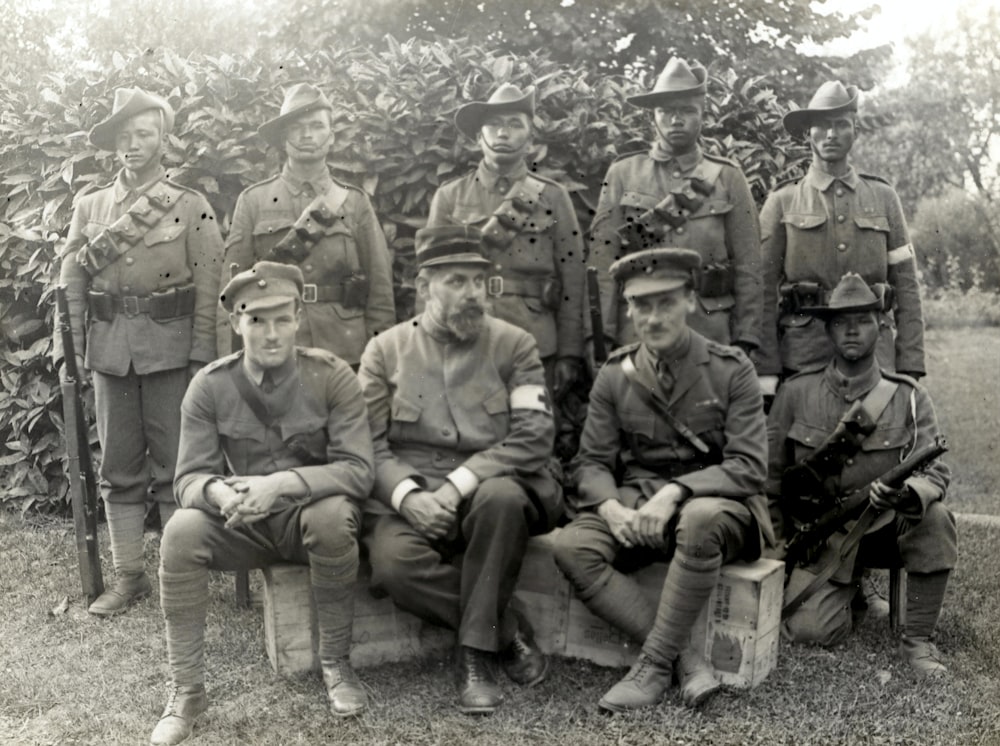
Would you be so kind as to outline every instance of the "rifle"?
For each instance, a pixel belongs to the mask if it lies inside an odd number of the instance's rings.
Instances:
[[[601,305],[600,290],[598,282],[598,269],[592,266],[586,268],[589,310],[591,320],[593,352],[595,369],[599,367],[606,361],[608,354],[605,342],[603,324],[603,319]]]
[[[786,544],[786,567],[790,569],[813,548],[819,546],[846,522],[856,515],[861,507],[868,504],[871,483],[836,501],[836,505],[813,520],[803,524]],[[908,477],[923,468],[948,450],[945,438],[938,435],[933,443],[916,452],[881,476],[879,480],[891,488],[899,488]]]
[[[64,286],[57,286],[55,290],[58,329],[62,340],[65,370],[65,378],[60,383],[62,397],[70,494],[83,593],[93,602],[104,590],[97,539],[97,489],[90,448],[89,429],[84,413],[80,380],[67,300]]]

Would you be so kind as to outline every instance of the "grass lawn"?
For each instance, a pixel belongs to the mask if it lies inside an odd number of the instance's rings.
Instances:
[[[995,327],[951,329],[929,329],[925,341],[928,374],[924,381],[934,401],[941,428],[948,440],[950,450],[945,459],[952,469],[952,485],[947,499],[953,510],[1000,515],[1000,499],[996,487],[1000,482],[1000,328]]]
[[[673,691],[658,709],[627,716],[606,717],[595,708],[597,699],[622,673],[573,660],[554,660],[548,681],[528,692],[506,683],[507,702],[494,718],[474,719],[457,714],[451,666],[437,660],[385,665],[361,671],[374,699],[373,709],[360,720],[343,722],[329,718],[319,677],[283,680],[272,673],[265,655],[260,611],[235,609],[231,576],[213,575],[207,646],[210,708],[197,727],[191,744],[506,744],[565,743],[577,746],[616,744],[877,744],[1000,745],[1000,596],[998,592],[1000,526],[961,521],[962,547],[966,559],[953,577],[938,639],[953,671],[946,683],[917,682],[897,656],[886,622],[866,621],[846,644],[831,650],[781,645],[777,670],[751,692],[725,691],[699,713],[683,709]],[[166,671],[161,618],[156,594],[119,619],[101,620],[87,615],[80,596],[71,526],[65,521],[0,514],[0,730],[0,744],[145,744],[163,706]],[[147,561],[156,566],[158,538],[147,534]],[[67,610],[50,613],[68,597]]]

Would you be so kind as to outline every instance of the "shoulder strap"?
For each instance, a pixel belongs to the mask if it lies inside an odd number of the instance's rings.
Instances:
[[[898,383],[888,379],[883,376],[876,385],[865,397],[862,402],[862,407],[872,422],[877,422],[880,417],[884,412],[899,387]]]
[[[273,426],[275,417],[269,410],[266,404],[259,398],[258,393],[251,382],[242,370],[242,365],[234,365],[230,370],[231,379],[241,397],[261,423],[268,428]]]
[[[651,384],[644,380],[642,375],[636,367],[631,357],[627,355],[621,358],[621,367],[633,390],[644,404],[661,417],[694,447],[699,452],[706,455],[710,453],[710,447],[700,438],[684,423],[675,416],[660,402],[655,398],[653,393],[656,389],[656,384]]]

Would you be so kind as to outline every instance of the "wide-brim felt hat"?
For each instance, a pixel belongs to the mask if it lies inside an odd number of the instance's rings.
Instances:
[[[304,277],[300,268],[296,265],[267,261],[259,261],[251,268],[233,276],[220,293],[220,302],[227,311],[247,313],[281,306],[297,299],[301,300],[304,288]]]
[[[689,285],[693,286],[696,277],[701,265],[701,257],[699,253],[689,249],[659,247],[634,252],[623,257],[612,264],[609,271],[613,278],[622,284],[623,295],[627,298],[644,296],[667,292]]]
[[[490,114],[501,112],[519,112],[527,114],[530,118],[534,116],[535,108],[535,86],[529,86],[523,90],[516,85],[505,83],[498,87],[486,102],[471,102],[460,107],[455,116],[456,127],[464,134],[472,139],[476,139],[483,123]]]
[[[859,89],[855,86],[846,86],[839,81],[827,81],[821,85],[805,108],[793,110],[785,114],[783,118],[783,124],[787,132],[796,137],[803,136],[813,118],[817,116],[832,116],[849,112],[858,112]]]
[[[442,225],[419,229],[415,235],[415,257],[419,268],[438,266],[448,264],[477,264],[488,265],[493,263],[484,256],[482,245],[482,231],[475,226],[467,225]]]
[[[654,108],[668,101],[705,95],[707,90],[707,70],[697,61],[688,62],[682,58],[672,57],[667,63],[655,82],[653,89],[647,93],[631,96],[626,99],[628,103],[644,108]]]
[[[110,151],[116,151],[116,136],[122,125],[134,115],[153,109],[162,110],[163,135],[171,131],[175,120],[175,112],[166,99],[138,88],[117,88],[115,92],[111,115],[91,129],[89,135],[90,142],[99,148]]]
[[[846,273],[831,292],[826,306],[815,306],[802,308],[802,312],[826,319],[841,313],[847,313],[883,310],[884,299],[870,287],[858,273]]]
[[[333,106],[329,99],[315,86],[308,83],[300,83],[290,87],[286,92],[278,115],[259,126],[258,131],[262,138],[272,145],[279,146],[284,142],[284,131],[286,126],[301,115],[321,109],[333,111]]]

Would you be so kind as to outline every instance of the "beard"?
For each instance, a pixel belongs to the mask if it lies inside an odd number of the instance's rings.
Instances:
[[[485,310],[483,306],[478,303],[473,302],[458,310],[448,313],[444,323],[447,328],[455,337],[464,342],[472,341],[478,337],[483,326]]]

